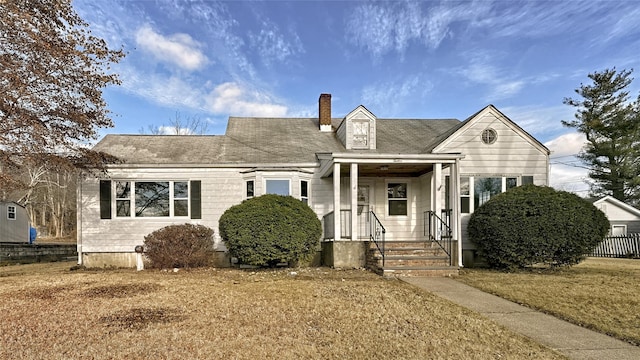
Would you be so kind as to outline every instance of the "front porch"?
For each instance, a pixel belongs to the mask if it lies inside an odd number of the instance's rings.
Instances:
[[[325,237],[322,246],[322,257],[326,265],[340,268],[349,267],[365,267],[383,276],[449,276],[458,274],[457,256],[458,242],[453,239],[451,228],[449,224],[451,210],[443,210],[441,217],[430,211],[424,212],[424,234],[415,240],[406,240],[386,241],[386,230],[372,210],[367,214],[366,227],[360,220],[358,236],[352,240],[351,227],[347,225],[340,236],[342,240],[335,240],[332,233],[335,215],[331,212],[323,217]],[[349,225],[350,210],[341,210],[341,217],[345,224]]]
[[[322,251],[325,265],[336,267],[366,267],[382,275],[388,276],[401,275],[456,275],[461,264],[459,199],[459,155],[454,154],[440,155],[426,155],[330,154],[320,159],[323,178],[332,178],[333,200],[333,209],[323,216],[323,236]],[[443,169],[448,169],[447,184],[444,183]]]

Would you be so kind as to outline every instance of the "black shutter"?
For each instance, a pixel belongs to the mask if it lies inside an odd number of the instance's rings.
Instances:
[[[190,191],[191,213],[191,219],[202,219],[201,210],[201,181],[190,181]]]
[[[100,180],[100,219],[111,219],[111,180]]]

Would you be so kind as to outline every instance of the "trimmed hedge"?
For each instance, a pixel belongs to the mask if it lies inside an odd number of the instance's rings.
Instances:
[[[469,239],[477,245],[479,255],[485,259],[490,267],[501,269],[514,269],[542,263],[552,266],[571,265],[579,263],[607,234],[609,227],[609,222],[604,213],[589,202],[574,194],[563,191],[557,191],[552,188],[532,185],[526,185],[511,189],[490,199],[472,214],[468,226]]]
[[[155,231],[145,237],[144,244],[145,254],[150,261],[153,268],[185,268],[206,266],[210,265],[213,258],[213,236],[214,232],[212,229],[202,225],[187,224],[178,225],[171,225]]]
[[[313,254],[316,250],[322,231],[320,221],[311,208],[301,201],[290,196],[284,196],[268,194],[246,200],[242,203],[227,209],[220,219],[219,224],[220,234],[228,249],[231,256],[236,257],[241,264],[269,267],[285,262],[291,265]]]

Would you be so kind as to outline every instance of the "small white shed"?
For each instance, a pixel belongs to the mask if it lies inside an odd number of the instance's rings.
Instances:
[[[30,221],[26,209],[21,205],[15,202],[0,201],[0,242],[14,242],[29,243],[30,237]]]
[[[599,199],[594,199],[593,204],[599,209],[604,212],[609,220],[611,226],[610,231],[610,235],[615,236],[621,236],[633,233],[640,233],[640,210],[633,207],[611,196],[606,196]]]

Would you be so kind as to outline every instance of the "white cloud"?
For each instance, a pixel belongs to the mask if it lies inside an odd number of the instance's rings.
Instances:
[[[174,126],[169,126],[163,125],[158,128],[158,133],[162,135],[190,135],[194,134],[192,129],[184,128],[177,128]],[[178,134],[175,133],[178,132]]]
[[[269,103],[264,95],[256,92],[250,92],[243,88],[237,83],[228,82],[217,86],[212,92],[207,95],[206,103],[209,109],[215,113],[228,113],[235,116],[281,117],[286,115],[287,111],[286,106]]]
[[[265,21],[262,25],[262,29],[256,34],[249,34],[251,46],[257,50],[261,60],[264,64],[269,65],[275,62],[284,62],[289,58],[304,51],[300,38],[293,30],[285,37],[281,32],[277,24],[270,21]]]
[[[489,8],[482,2],[475,2],[452,6],[451,3],[430,7],[423,11],[422,2],[407,2],[395,3],[391,2],[378,4],[367,3],[359,6],[354,10],[347,23],[347,39],[351,41],[372,53],[375,58],[395,50],[402,56],[411,42],[422,44],[431,49],[436,49],[448,37],[453,36],[452,25],[457,22],[467,22],[473,24],[482,24],[475,20],[482,18]]]
[[[468,80],[474,83],[487,86],[488,90],[484,97],[485,101],[494,102],[501,99],[509,98],[517,94],[530,82],[541,82],[541,79],[550,78],[543,75],[537,76],[534,78],[517,78],[509,74],[505,71],[492,64],[493,60],[493,55],[474,53],[469,53],[470,63],[465,67],[461,67],[454,71],[461,75]]]
[[[550,186],[556,189],[573,192],[583,197],[588,196],[588,192],[589,186],[587,182],[588,180],[588,170],[581,168],[568,165],[556,164],[552,163],[550,167]]]
[[[572,132],[561,135],[556,138],[546,142],[545,144],[551,151],[551,158],[556,158],[569,156],[573,155],[577,155],[582,149],[586,143],[586,138],[583,134],[576,132]]]
[[[432,83],[424,79],[420,76],[415,76],[396,81],[378,82],[372,85],[366,86],[362,91],[362,103],[372,108],[377,107],[385,112],[377,114],[379,116],[394,116],[403,105],[404,102],[408,99],[418,100],[424,98],[433,87]]]
[[[561,124],[561,120],[567,120],[572,118],[574,110],[566,105],[550,106],[541,106],[531,105],[529,106],[522,106],[500,107],[502,112],[521,127],[533,135],[540,140],[544,141],[551,136],[555,137],[566,128]]]
[[[151,53],[157,58],[163,61],[174,64],[186,70],[196,70],[203,67],[208,61],[207,57],[200,50],[201,44],[194,40],[187,34],[179,33],[166,37],[156,32],[148,25],[145,25],[138,29],[135,36],[137,45]]]
[[[163,106],[170,107],[182,107],[210,114],[229,116],[244,116],[281,117],[287,114],[288,108],[283,105],[275,104],[270,95],[260,90],[250,90],[234,82],[228,82],[217,85],[209,92],[213,85],[208,83],[203,86],[194,86],[190,80],[175,76],[164,76],[160,74],[143,74],[132,68],[123,67],[122,75],[123,81],[122,86],[128,91]]]
[[[559,136],[543,144],[551,150],[550,161],[550,186],[562,190],[574,192],[581,196],[587,196],[589,187],[586,181],[589,179],[588,171],[576,156],[585,144],[586,140],[585,136],[577,132],[571,132]]]

